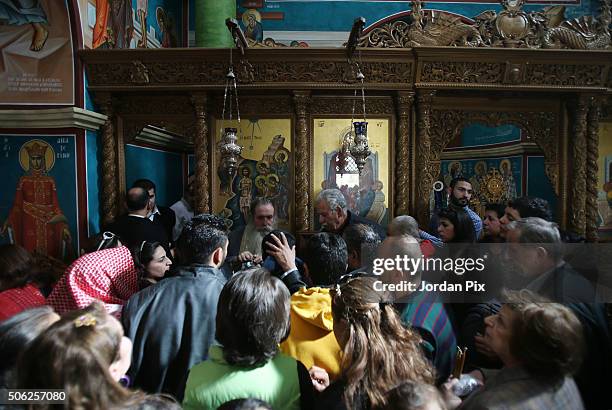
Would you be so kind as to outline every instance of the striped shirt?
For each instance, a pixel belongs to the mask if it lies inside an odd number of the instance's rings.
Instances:
[[[412,327],[424,338],[423,346],[426,354],[431,360],[436,370],[438,381],[445,381],[451,373],[454,366],[457,347],[456,337],[449,317],[438,293],[431,292],[415,291],[407,298],[405,303],[395,304],[399,312],[403,323]]]

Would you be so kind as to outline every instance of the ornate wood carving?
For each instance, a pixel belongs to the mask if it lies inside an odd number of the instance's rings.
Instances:
[[[398,92],[396,99],[396,103],[398,119],[396,142],[396,155],[395,178],[396,195],[395,206],[395,215],[401,215],[409,214],[410,178],[410,167],[411,163],[410,148],[410,120],[414,98],[414,93],[410,92]]]
[[[208,154],[208,128],[206,104],[208,96],[204,93],[196,93],[192,95],[192,100],[195,116],[195,121],[196,131],[194,137],[195,169],[196,203],[195,205],[196,213],[210,213],[209,161]]]
[[[432,162],[431,113],[431,107],[435,91],[427,90],[418,93],[417,98],[418,103],[417,130],[418,135],[417,146],[416,164],[417,168],[416,205],[417,218],[422,226],[426,226],[429,219],[429,199],[431,192],[433,183],[439,170],[439,162]]]
[[[325,97],[313,97],[311,104],[311,112],[323,115],[351,114],[353,109],[353,98]],[[368,116],[377,115],[393,115],[393,101],[388,97],[370,97],[366,96],[367,112]]]
[[[477,29],[472,25],[466,24],[458,17],[448,13],[431,10],[426,11],[422,9],[423,2],[419,0],[413,0],[411,6],[412,22],[400,21],[388,23],[374,29],[360,38],[359,46],[363,47],[406,48],[421,46],[479,46],[483,44],[481,36]]]
[[[544,155],[545,165],[545,171],[556,193],[559,194],[559,178],[560,166],[559,162],[560,150],[557,127],[558,117],[557,112],[499,112],[448,110],[433,110],[432,119],[432,135],[430,160],[437,161],[438,167],[435,172],[439,172],[439,162],[441,154],[448,143],[458,136],[465,125],[476,122],[485,124],[492,127],[511,123],[521,128],[528,141],[533,141],[540,147]]]
[[[286,95],[271,95],[269,96],[240,96],[240,112],[242,117],[247,117],[252,115],[261,116],[263,113],[273,115],[290,115],[293,113],[292,106],[292,100],[290,96]],[[213,104],[215,118],[221,118],[222,116],[223,100],[222,96],[214,99]]]
[[[310,146],[311,136],[309,124],[309,119],[310,93],[303,91],[295,91],[293,94],[293,104],[295,111],[296,118],[295,129],[295,169],[301,171],[295,173],[295,198],[296,220],[296,228],[297,232],[310,230],[310,218],[311,200],[309,197],[310,189],[309,185],[310,177],[310,166],[311,162],[310,153]]]
[[[606,65],[590,64],[528,64],[526,67],[526,84],[535,85],[566,86],[603,86],[603,75]]]
[[[518,48],[556,48],[588,50],[593,49],[606,49],[611,47],[610,22],[611,24],[610,0],[603,0],[600,15],[596,17],[587,16],[565,21],[565,6],[547,7],[541,11],[528,13],[522,10],[525,0],[501,0],[503,10],[498,13],[492,10],[483,11],[471,21],[437,10],[424,10],[422,0],[412,0],[409,20],[403,14],[396,20],[368,28],[360,39],[359,46],[366,47],[389,48],[407,48],[421,46],[497,47]]]
[[[580,235],[585,235],[586,231],[586,213],[585,209],[586,203],[586,176],[587,144],[586,140],[587,128],[587,124],[588,102],[586,97],[581,96],[575,104],[573,108],[573,119],[574,123],[573,127],[574,131],[572,149],[572,158],[573,170],[571,203],[572,207],[570,217],[570,229],[574,232]]]
[[[440,83],[502,83],[504,72],[504,64],[500,63],[464,62],[425,62],[422,67],[420,80],[423,82]]]
[[[103,114],[107,115],[107,119],[102,128],[102,159],[103,163],[102,170],[102,226],[106,226],[115,220],[117,215],[118,203],[118,190],[116,145],[114,123],[114,115],[113,102],[109,94],[104,95],[98,95],[98,103]]]
[[[570,64],[548,63],[523,63],[475,61],[424,61],[420,67],[419,82],[452,86],[467,84],[499,85],[505,87],[517,85],[538,86],[555,88],[564,87],[604,87],[604,74],[607,67],[605,64],[585,64],[581,62]]]
[[[259,83],[263,84],[278,83],[354,83],[356,80],[351,68],[345,61],[311,61],[280,61],[260,62],[255,65],[243,62],[236,65],[237,78],[240,83],[245,84]],[[205,61],[192,61],[160,60],[139,62],[140,69],[147,73],[147,81],[136,84],[157,85],[175,84],[180,85],[211,85],[224,86],[227,62]],[[362,70],[366,78],[367,84],[391,84],[406,83],[410,81],[412,72],[412,63],[396,61],[368,61],[363,63]],[[134,69],[124,64],[112,62],[97,62],[88,66],[91,80],[90,86],[110,85],[121,86],[134,85]]]
[[[588,241],[593,242],[597,241],[598,236],[597,229],[597,219],[598,215],[597,202],[598,189],[597,185],[598,181],[598,159],[599,133],[600,99],[593,98],[588,114],[587,138],[586,185],[586,189],[587,193],[586,198],[586,237]]]

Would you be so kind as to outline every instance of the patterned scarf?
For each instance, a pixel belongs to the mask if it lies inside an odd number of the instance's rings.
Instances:
[[[123,247],[111,248],[83,255],[70,266],[54,288],[47,301],[59,314],[69,311],[84,308],[96,300],[102,301],[108,313],[120,318],[123,305],[131,295],[138,291],[138,278],[137,269],[134,264],[132,256],[128,248]]]

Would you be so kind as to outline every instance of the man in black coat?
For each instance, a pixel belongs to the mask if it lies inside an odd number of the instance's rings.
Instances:
[[[145,179],[138,179],[133,183],[132,187],[139,187],[144,189],[149,193],[150,208],[150,212],[147,216],[152,222],[160,224],[164,229],[168,238],[172,240],[174,227],[176,222],[176,214],[171,208],[158,205],[156,201],[156,185],[151,180]]]
[[[215,323],[218,299],[226,280],[219,268],[224,262],[227,252],[228,240],[226,234],[218,229],[205,224],[197,225],[188,222],[179,240],[179,250],[183,264],[178,270],[176,277],[168,278],[133,295],[124,306],[122,320],[126,336],[133,340],[132,364],[128,373],[135,386],[149,393],[168,393],[182,401],[189,369],[198,363],[207,359],[209,348],[214,340],[216,327]]]
[[[140,246],[143,241],[156,242],[160,242],[169,252],[169,238],[163,227],[159,224],[150,221],[147,217],[150,210],[149,193],[142,188],[137,187],[129,189],[126,195],[126,204],[128,209],[128,213],[117,218],[104,230],[112,232],[119,236],[123,244],[131,248]]]

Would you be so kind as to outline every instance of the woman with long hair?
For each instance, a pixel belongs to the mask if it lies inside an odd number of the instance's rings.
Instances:
[[[164,401],[157,397],[148,397],[144,393],[131,391],[122,386],[119,382],[131,364],[131,341],[125,337],[120,323],[106,312],[102,304],[94,303],[84,309],[68,312],[31,343],[23,353],[18,363],[17,369],[18,389],[60,389],[66,392],[66,408],[95,410],[110,409],[140,409],[150,405],[156,408],[179,408],[176,404]]]
[[[0,321],[4,320],[26,309],[46,304],[45,299],[39,287],[41,284],[37,283],[41,276],[30,253],[24,248],[18,245],[7,244],[0,246]]]
[[[472,243],[476,241],[473,224],[469,215],[462,209],[454,210],[456,209],[447,208],[442,210],[438,214],[439,219],[438,228],[438,234],[444,243]]]
[[[163,279],[172,264],[171,260],[167,255],[165,250],[160,242],[155,242],[143,241],[139,247],[132,250],[134,262],[139,271],[139,287],[141,290],[149,286],[154,284]]]
[[[343,352],[341,366],[341,379],[327,388],[322,394],[318,409],[379,409],[387,404],[387,390],[405,380],[433,384],[435,380],[433,368],[425,358],[420,347],[421,339],[414,331],[404,326],[393,306],[389,296],[375,290],[377,278],[364,276],[350,279],[333,290],[332,310],[335,335]]]

